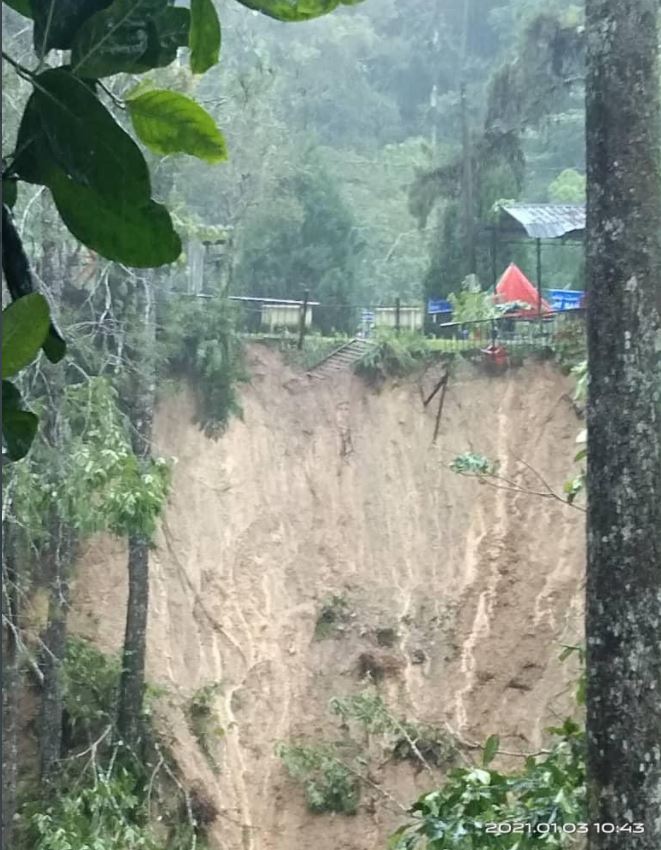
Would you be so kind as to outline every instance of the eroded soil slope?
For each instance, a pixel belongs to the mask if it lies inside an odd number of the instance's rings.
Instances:
[[[211,831],[216,846],[233,850],[381,850],[401,815],[375,789],[368,789],[357,817],[308,814],[300,790],[288,780],[273,750],[276,742],[302,736],[318,740],[337,737],[337,724],[328,711],[329,698],[361,691],[366,656],[384,660],[385,674],[378,687],[387,703],[402,714],[449,727],[469,743],[498,731],[505,747],[513,752],[537,748],[548,723],[564,713],[569,703],[572,668],[558,663],[559,643],[580,640],[579,621],[584,552],[582,513],[541,494],[550,486],[558,492],[570,474],[579,424],[568,397],[570,383],[550,364],[533,364],[493,378],[466,364],[449,382],[437,445],[431,446],[436,405],[423,409],[422,395],[433,387],[437,372],[374,392],[350,374],[315,383],[284,365],[276,354],[261,346],[251,351],[253,381],[244,394],[244,421],[236,421],[218,442],[207,440],[192,423],[192,400],[183,394],[164,403],[157,418],[157,450],[176,459],[173,494],[153,555],[148,660],[150,680],[169,689],[161,711],[185,776],[204,785],[222,812]],[[74,628],[115,649],[122,637],[126,593],[124,552],[119,544],[101,539],[85,554],[74,590]],[[195,691],[220,682],[213,709],[225,735],[215,747],[216,772],[195,741],[186,712]],[[515,479],[522,489],[495,488],[458,475],[447,468],[454,456],[469,449],[500,460],[502,477]],[[371,778],[407,805],[432,782],[428,775],[402,763],[384,766]],[[350,614],[340,630],[315,640],[315,628],[322,608],[334,595],[343,598]]]

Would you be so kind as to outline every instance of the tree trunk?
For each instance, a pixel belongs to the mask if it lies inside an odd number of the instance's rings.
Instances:
[[[638,850],[657,850],[661,845],[661,430],[657,400],[659,377],[655,362],[655,339],[659,327],[661,196],[657,17],[659,0],[587,0],[587,117],[588,211],[587,223],[588,341],[590,379],[588,403],[588,568],[586,609],[588,814],[591,822],[618,826],[631,821],[644,824],[644,833],[633,838],[593,829],[588,843],[592,850],[616,850],[632,840]]]
[[[3,522],[2,549],[3,580],[2,607],[3,620],[2,673],[3,682],[2,719],[2,833],[5,846],[11,846],[14,817],[17,805],[18,737],[17,721],[18,715],[18,691],[20,683],[17,640],[19,617],[15,542],[9,522]]]
[[[69,574],[73,553],[72,536],[70,531],[56,515],[51,524],[51,537],[46,555],[46,563],[49,598],[48,621],[46,629],[42,636],[43,648],[41,659],[41,668],[43,675],[40,726],[40,772],[42,783],[54,778],[62,754],[63,702],[61,672],[66,650],[69,595]]]
[[[135,749],[139,746],[142,736],[142,722],[145,681],[145,667],[149,593],[149,560],[150,538],[136,529],[128,535],[128,571],[129,585],[118,715],[118,729],[124,743]],[[135,377],[135,385],[131,408],[131,418],[133,426],[133,450],[140,459],[145,460],[151,456],[151,445],[155,391],[154,358],[155,332],[155,316],[153,299],[149,283],[143,280],[142,313],[142,325],[140,339],[141,351],[130,355],[135,363],[140,363],[141,368]]]

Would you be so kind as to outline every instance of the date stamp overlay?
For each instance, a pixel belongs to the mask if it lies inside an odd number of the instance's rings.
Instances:
[[[536,824],[521,822],[485,822],[484,827],[486,833],[495,835],[514,834],[542,835],[557,834],[587,834],[591,832],[607,834],[644,834],[644,823],[636,822],[618,824],[603,822],[556,823],[540,822]]]

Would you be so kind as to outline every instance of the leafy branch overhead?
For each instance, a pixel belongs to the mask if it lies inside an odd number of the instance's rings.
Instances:
[[[21,407],[19,390],[4,381],[34,360],[40,347],[54,363],[64,357],[65,344],[51,321],[47,303],[37,293],[30,267],[11,213],[20,181],[48,188],[64,225],[78,241],[107,259],[133,267],[157,267],[176,261],[183,248],[168,209],[153,198],[150,172],[142,150],[117,117],[127,115],[138,141],[158,155],[188,154],[213,165],[227,160],[226,141],[211,115],[194,100],[181,93],[156,89],[143,82],[121,100],[100,80],[120,74],[138,75],[173,64],[181,48],[187,48],[191,73],[201,75],[220,61],[221,27],[213,0],[191,0],[188,8],[160,0],[4,0],[12,9],[33,21],[34,69],[25,66],[3,52],[3,58],[32,89],[21,118],[14,150],[3,155],[3,271],[12,298],[23,302],[5,314],[7,340],[2,352],[11,375],[3,373],[4,439],[8,459],[24,457],[36,432],[37,416]],[[340,0],[238,0],[247,7],[282,21],[302,21],[324,14],[340,5]],[[71,51],[67,63],[49,68],[53,50]]]

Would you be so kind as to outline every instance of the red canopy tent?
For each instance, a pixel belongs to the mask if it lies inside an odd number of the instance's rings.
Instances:
[[[495,301],[499,305],[510,304],[517,305],[518,309],[508,311],[507,315],[513,318],[530,318],[538,316],[540,311],[540,297],[538,291],[519,268],[512,262],[501,277],[496,286]],[[549,315],[553,313],[552,307],[542,298],[541,303],[541,315]]]

